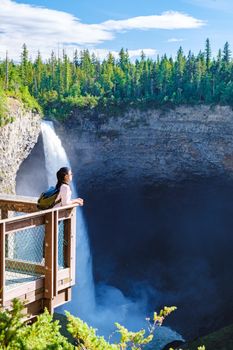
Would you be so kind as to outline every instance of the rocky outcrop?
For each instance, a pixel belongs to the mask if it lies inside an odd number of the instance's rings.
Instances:
[[[1,157],[0,176],[0,193],[6,193],[15,194],[15,184],[16,174],[22,162],[27,157],[37,141],[40,130],[40,121],[41,117],[39,114],[28,111],[25,110],[20,102],[15,99],[11,98],[8,101],[10,114],[14,121],[0,128],[0,153]]]
[[[129,181],[134,183],[141,182],[145,184],[155,184],[161,181],[178,180],[183,179],[190,175],[205,176],[225,175],[233,177],[233,112],[230,107],[224,106],[211,107],[207,106],[182,106],[174,109],[165,110],[130,110],[117,116],[95,115],[86,115],[76,111],[71,120],[62,126],[57,124],[56,128],[71,159],[73,167],[79,171],[78,180],[80,185],[96,186],[105,183],[106,179],[111,180],[111,186],[128,186]]]

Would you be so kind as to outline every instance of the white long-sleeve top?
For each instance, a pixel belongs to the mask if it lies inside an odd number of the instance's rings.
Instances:
[[[62,184],[60,188],[60,191],[56,200],[57,201],[61,199],[61,201],[53,207],[56,207],[54,208],[67,205],[71,204],[71,197],[72,193],[69,185],[67,184]]]

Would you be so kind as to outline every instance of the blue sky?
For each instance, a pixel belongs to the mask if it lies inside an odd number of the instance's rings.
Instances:
[[[33,59],[39,49],[43,57],[48,58],[52,50],[58,55],[64,47],[68,54],[72,56],[75,49],[80,50],[86,48],[94,52],[101,58],[105,57],[110,50],[116,54],[123,47],[128,49],[133,60],[143,49],[147,56],[155,57],[164,54],[175,56],[180,44],[187,54],[189,49],[195,53],[204,48],[205,39],[209,36],[213,55],[216,55],[218,49],[222,47],[227,40],[233,48],[233,0],[120,0],[113,1],[105,0],[0,0],[0,58],[4,58],[7,49],[10,57],[18,60],[23,42],[27,44],[30,54]]]

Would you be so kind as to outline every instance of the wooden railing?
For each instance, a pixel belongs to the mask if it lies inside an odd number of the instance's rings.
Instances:
[[[51,313],[56,306],[63,304],[71,299],[71,288],[75,283],[76,212],[76,208],[74,205],[42,211],[37,211],[35,198],[0,195],[0,207],[2,219],[0,221],[0,303],[3,308],[10,307],[12,299],[16,297],[22,300],[26,303],[26,310],[30,317],[37,316],[46,306]],[[43,255],[41,261],[30,261],[34,259],[24,257],[22,253],[15,254],[15,245],[26,244],[25,239],[25,232],[29,232],[30,236],[33,237],[33,232],[39,229],[43,231],[44,239],[39,243],[43,245]],[[32,275],[32,270],[35,276],[33,280],[22,279],[23,283],[15,283],[6,279],[11,274],[15,276],[18,272],[22,276]],[[59,244],[62,248],[62,253],[63,265],[60,269],[58,260],[59,248]],[[20,212],[20,216],[11,216],[11,212]],[[61,229],[63,242],[59,242],[59,233]],[[11,287],[7,286],[8,282],[12,282]],[[13,248],[9,248],[12,241]],[[33,245],[38,244],[34,240]],[[30,248],[32,251],[36,246]]]

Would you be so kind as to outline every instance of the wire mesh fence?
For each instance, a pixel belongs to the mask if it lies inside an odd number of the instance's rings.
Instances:
[[[65,267],[65,263],[64,254],[65,243],[66,243],[64,238],[64,222],[63,220],[59,222],[58,227],[58,269],[61,269]]]
[[[44,266],[44,249],[45,227],[44,225],[40,225],[35,227],[22,230],[17,232],[13,232],[6,235],[5,247],[6,269],[6,287],[11,288],[15,286],[19,283],[23,283],[31,281],[36,279],[42,275],[38,271],[38,265]]]
[[[21,230],[17,232],[13,232],[6,235],[5,246],[6,269],[5,274],[6,278],[5,283],[7,289],[15,287],[20,283],[26,283],[35,280],[43,275],[38,267],[38,266],[45,267],[45,225],[39,225],[34,227]],[[58,243],[58,269],[63,269],[65,266],[65,248],[67,244],[64,233],[64,222],[63,220],[58,223],[58,235],[57,239]]]
[[[8,241],[8,247],[7,256],[14,259],[19,260],[26,261],[39,264],[44,264],[43,259],[44,244],[45,232],[45,225],[40,225],[35,227],[27,229],[14,233],[9,234]]]

